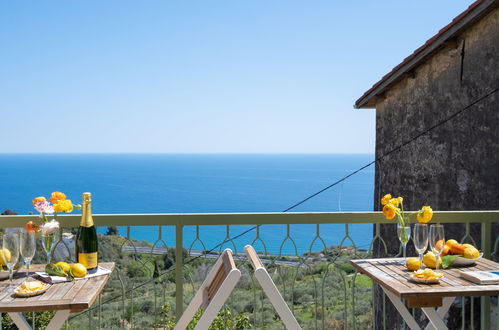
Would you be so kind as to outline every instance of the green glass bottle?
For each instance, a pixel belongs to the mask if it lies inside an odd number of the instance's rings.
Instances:
[[[95,273],[98,268],[98,245],[96,229],[93,221],[91,209],[91,194],[87,192],[83,193],[82,204],[82,216],[76,239],[76,256],[77,262],[82,264],[86,267],[89,274]]]

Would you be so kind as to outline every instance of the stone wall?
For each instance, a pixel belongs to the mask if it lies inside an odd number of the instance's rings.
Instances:
[[[499,91],[476,105],[376,164],[375,210],[380,210],[379,197],[387,193],[404,197],[404,207],[413,211],[423,205],[431,205],[434,210],[499,210]],[[379,157],[403,142],[443,120],[499,86],[499,9],[495,9],[475,25],[471,27],[460,36],[456,45],[441,50],[416,69],[413,76],[405,78],[387,91],[384,99],[376,104],[376,156]],[[388,242],[389,252],[393,256],[399,251],[395,224],[381,226],[382,237]],[[446,238],[462,239],[465,231],[464,225],[446,225]],[[395,319],[398,314],[391,305],[387,311],[387,324],[402,324],[401,318]],[[461,327],[460,317],[456,316],[457,311],[453,311],[449,323],[450,328]],[[472,236],[480,245],[480,225],[472,226]],[[375,247],[375,256],[384,256],[380,246]],[[499,234],[499,227],[495,224],[493,231],[496,238]],[[475,324],[479,324],[480,313],[475,312]],[[377,317],[378,328],[382,323],[381,317]],[[375,299],[382,299],[379,290]],[[410,242],[409,249],[415,255]],[[438,222],[437,216],[432,222]]]

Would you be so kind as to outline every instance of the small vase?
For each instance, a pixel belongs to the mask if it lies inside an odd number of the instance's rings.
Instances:
[[[52,253],[55,246],[57,242],[58,238],[59,231],[56,231],[52,233],[47,235],[46,234],[42,234],[42,245],[45,252],[47,256],[48,262],[49,264],[51,261]]]

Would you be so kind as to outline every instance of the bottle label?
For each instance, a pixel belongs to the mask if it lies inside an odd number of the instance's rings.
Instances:
[[[78,262],[82,264],[88,269],[94,268],[97,267],[98,263],[98,255],[97,251],[92,253],[79,253],[78,256]]]

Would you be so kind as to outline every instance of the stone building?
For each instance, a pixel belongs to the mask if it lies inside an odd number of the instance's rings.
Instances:
[[[499,91],[499,0],[478,0],[393,69],[356,101],[355,108],[376,108],[376,158],[380,159],[376,164],[374,210],[380,210],[379,197],[388,192],[404,198],[404,207],[414,210],[424,205],[431,205],[434,210],[499,210]],[[399,251],[395,225],[381,225],[381,235],[387,242],[392,256]],[[445,227],[446,237],[460,239],[464,236],[464,225],[449,224]],[[453,311],[449,319],[449,328],[461,328],[460,311]],[[480,225],[471,229],[472,236],[480,245]],[[475,325],[480,324],[480,312],[474,312]],[[492,229],[496,238],[499,233],[499,226],[497,222]],[[384,252],[379,246],[374,255],[382,256]],[[479,299],[474,303],[479,311],[480,305]],[[393,150],[408,141],[412,141],[399,149]],[[382,321],[377,317],[378,328]],[[393,309],[389,314],[398,315]]]

